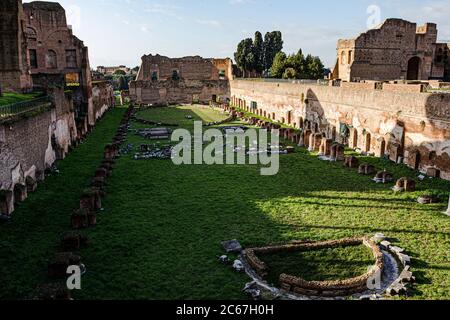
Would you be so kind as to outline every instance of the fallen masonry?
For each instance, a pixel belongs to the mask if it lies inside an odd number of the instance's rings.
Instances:
[[[234,252],[243,251],[239,258],[233,262],[233,269],[237,272],[244,271],[252,278],[252,282],[246,284],[243,291],[255,300],[272,300],[277,299],[300,300],[339,300],[350,297],[362,300],[373,300],[382,299],[386,296],[405,294],[409,283],[414,282],[415,278],[410,270],[411,260],[404,249],[391,245],[384,234],[378,233],[373,237],[353,238],[320,242],[304,241],[294,241],[285,245],[272,246],[257,248],[243,249],[239,245]],[[350,279],[334,281],[307,281],[297,276],[283,274],[279,275],[280,285],[279,289],[269,285],[265,279],[270,268],[267,264],[260,260],[259,255],[287,252],[307,251],[346,246],[354,246],[363,244],[372,250],[375,259],[375,263],[366,274]],[[239,243],[235,240],[221,243],[226,251],[231,249]],[[378,281],[378,286],[371,287]]]
[[[144,138],[154,140],[162,140],[169,139],[172,132],[172,130],[168,128],[164,127],[159,127],[161,128],[153,128],[137,129],[136,134]]]
[[[172,155],[173,146],[169,145],[162,146],[155,144],[153,145],[141,145],[140,148],[140,152],[135,154],[133,158],[134,160],[153,159],[163,159],[161,160],[171,159]]]

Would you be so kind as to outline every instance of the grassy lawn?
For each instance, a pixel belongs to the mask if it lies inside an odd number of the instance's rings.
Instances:
[[[342,280],[360,276],[368,272],[368,267],[373,266],[374,262],[373,253],[364,245],[355,246],[294,253],[280,253],[260,256],[261,260],[265,262],[270,268],[267,281],[275,285],[279,283],[279,276],[283,273],[300,277],[308,281],[327,281]]]
[[[292,240],[326,240],[385,233],[412,256],[413,271],[418,280],[410,295],[416,299],[450,299],[449,219],[442,214],[447,204],[420,205],[414,200],[424,192],[450,192],[450,183],[436,179],[419,182],[417,193],[394,194],[390,185],[376,185],[369,177],[357,175],[357,170],[344,168],[342,163],[321,162],[303,149],[298,148],[295,154],[280,156],[280,173],[275,176],[260,176],[259,166],[239,165],[208,166],[204,165],[175,166],[170,160],[133,160],[132,154],[120,157],[108,182],[108,196],[103,200],[104,210],[98,216],[98,227],[86,231],[91,245],[80,253],[88,270],[82,281],[82,290],[74,293],[75,299],[244,299],[242,289],[249,278],[218,263],[217,256],[224,254],[219,242],[236,238],[246,247],[288,242]],[[2,281],[6,286],[0,286],[0,297],[24,297],[45,274],[45,260],[55,252],[58,236],[68,225],[68,215],[77,204],[78,196],[91,177],[102,155],[102,148],[119,122],[121,110],[114,110],[101,122],[87,142],[60,164],[61,174],[50,178],[15,212],[12,222],[0,226],[0,264]],[[284,266],[285,256],[267,256],[275,274],[287,269],[309,279],[330,279],[362,274],[374,260],[365,248],[354,247],[324,252],[320,251],[290,256],[291,261]],[[212,110],[184,107],[166,109],[149,109],[139,113],[139,117],[158,122],[178,123],[187,128],[192,128],[192,120],[185,119],[187,114],[207,122],[221,120],[225,116]],[[413,170],[380,159],[368,158],[360,160],[373,163],[380,169],[386,168],[397,176],[418,176]],[[155,143],[130,134],[128,141],[134,145]],[[147,127],[133,122],[133,129]]]
[[[4,92],[2,97],[1,95],[0,100],[0,106],[11,104],[24,101],[33,99],[43,94],[40,92],[31,93],[27,94],[14,93],[10,93]]]
[[[0,299],[14,299],[29,298],[36,287],[45,280],[47,261],[57,252],[60,235],[70,229],[70,215],[79,203],[79,197],[92,178],[95,170],[101,161],[105,144],[110,142],[121,119],[124,109],[115,109],[108,112],[95,128],[93,132],[82,145],[70,153],[66,159],[57,163],[60,173],[47,177],[44,183],[40,184],[37,191],[29,196],[27,200],[19,205],[13,214],[13,218],[9,222],[0,224]]]

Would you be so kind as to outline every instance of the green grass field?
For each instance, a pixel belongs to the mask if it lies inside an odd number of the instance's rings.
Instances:
[[[414,201],[423,192],[450,192],[450,182],[433,179],[418,183],[418,192],[396,194],[390,189],[393,185],[376,185],[368,177],[358,175],[356,170],[344,168],[342,163],[321,162],[303,149],[298,148],[295,154],[281,156],[280,172],[275,176],[260,176],[259,166],[241,165],[188,165],[176,166],[169,160],[132,160],[132,154],[120,157],[108,182],[108,194],[103,203],[105,210],[98,214],[98,227],[86,231],[91,245],[80,253],[89,271],[82,280],[82,290],[74,293],[75,299],[244,299],[242,290],[248,278],[217,262],[217,256],[224,254],[219,242],[236,238],[246,247],[288,242],[294,240],[326,240],[368,235],[383,231],[412,256],[412,267],[417,280],[410,293],[412,299],[450,299],[449,219],[443,213],[446,203],[423,206]],[[45,277],[46,259],[56,252],[59,234],[68,229],[70,211],[77,206],[77,200],[101,159],[103,146],[113,135],[123,110],[116,109],[108,113],[85,143],[60,164],[61,173],[48,179],[14,214],[12,221],[0,225],[0,258],[0,298],[25,298]],[[332,279],[362,274],[374,260],[365,248],[353,247],[321,253],[295,254],[285,265],[283,256],[266,257],[273,268],[271,278],[275,282],[279,272],[291,272],[309,279]],[[224,119],[223,115],[212,110],[187,107],[151,109],[140,112],[138,117],[161,122],[178,123],[190,129],[192,120],[186,120],[186,114],[207,122]],[[417,172],[381,159],[360,159],[392,171],[397,178],[404,176],[417,177]],[[128,144],[154,143],[130,134]],[[133,122],[133,129],[146,127]]]
[[[0,100],[0,106],[7,105],[15,103],[33,99],[43,94],[39,92],[26,94],[14,93],[4,92],[2,97],[1,95]]]

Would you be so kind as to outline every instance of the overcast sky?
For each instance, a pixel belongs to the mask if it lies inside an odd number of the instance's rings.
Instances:
[[[178,57],[189,55],[200,55],[204,57],[233,57],[237,42],[246,37],[253,37],[255,30],[263,32],[279,30],[283,33],[285,52],[290,53],[302,48],[304,52],[320,56],[327,67],[334,66],[336,45],[338,38],[353,38],[373,25],[390,17],[401,18],[420,23],[433,22],[438,24],[439,38],[450,42],[450,0],[342,0],[338,1],[328,0],[305,1],[299,0],[62,0],[53,2],[60,2],[66,9],[69,24],[73,24],[74,32],[89,47],[91,67],[123,64],[132,67],[139,65],[141,55],[150,53]]]

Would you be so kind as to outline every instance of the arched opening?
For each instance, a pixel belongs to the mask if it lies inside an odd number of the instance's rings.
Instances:
[[[13,190],[14,196],[14,203],[17,204],[25,200],[27,196],[27,193],[26,186],[19,183],[15,185]]]
[[[304,124],[303,119],[302,117],[299,117],[299,128],[302,129],[304,128]]]
[[[435,151],[431,151],[429,155],[429,159],[434,165],[435,160],[436,162],[437,157],[437,153]]]
[[[369,152],[371,147],[371,134],[367,132],[365,138],[365,150],[363,151],[368,152]]]
[[[420,168],[421,158],[421,154],[418,150],[415,155],[414,169],[417,170],[421,169]]]
[[[354,129],[353,133],[352,142],[352,146],[350,147],[354,148],[357,148],[358,146],[358,133],[357,129]]]
[[[421,59],[418,57],[412,57],[408,62],[407,76],[407,80],[418,80],[420,76]]]
[[[275,120],[276,118],[276,117],[275,113],[272,113],[272,119]]]
[[[263,112],[264,117],[267,117],[266,111],[264,111],[264,114]]]
[[[318,123],[314,123],[314,132],[317,133],[319,132],[319,124]]]
[[[287,114],[287,123],[290,124],[291,124],[292,118],[291,120],[292,116],[292,112],[290,111],[288,111]]]
[[[380,157],[384,157],[386,152],[386,143],[384,139],[381,141],[380,148]]]
[[[347,56],[345,51],[342,51],[341,56],[341,64],[345,64],[346,62]]]

